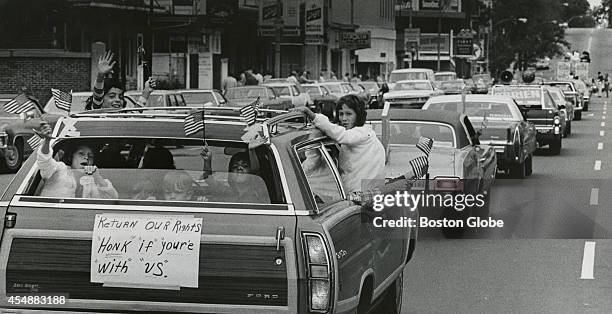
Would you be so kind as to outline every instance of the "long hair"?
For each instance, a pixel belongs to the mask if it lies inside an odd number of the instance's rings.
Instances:
[[[356,117],[355,126],[362,126],[365,124],[367,115],[365,103],[356,96],[354,95],[345,95],[336,101],[335,116],[335,123],[340,123],[339,116],[339,112],[343,105],[345,105],[349,108],[355,111]]]

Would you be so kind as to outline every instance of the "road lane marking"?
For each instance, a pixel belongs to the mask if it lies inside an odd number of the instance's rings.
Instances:
[[[601,127],[605,127],[605,122],[601,122]]]
[[[598,205],[598,195],[599,189],[597,188],[593,188],[591,189],[590,200],[590,205]]]
[[[595,245],[595,241],[586,241],[584,247],[581,276],[580,279],[594,279],[593,275],[594,265]]]
[[[603,111],[603,114],[606,115],[606,111]]]
[[[605,132],[606,131],[601,130],[600,132],[600,136],[604,136]]]
[[[606,116],[602,116],[602,119],[605,120],[606,118]]]
[[[603,150],[603,144],[604,143],[600,142],[599,141],[597,149],[599,150]]]
[[[594,170],[598,171],[601,170],[601,160],[597,160],[595,161]]]
[[[592,117],[590,116],[594,116],[594,114],[592,113],[591,113],[586,116]]]

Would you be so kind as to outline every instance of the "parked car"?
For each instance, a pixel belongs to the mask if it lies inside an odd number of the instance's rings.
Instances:
[[[565,126],[565,120],[561,116],[560,108],[557,105],[548,91],[546,86],[530,85],[497,85],[492,88],[491,94],[496,95],[505,95],[514,98],[526,117],[527,121],[534,123],[537,133],[536,137],[538,146],[549,146],[549,150],[551,154],[556,155],[560,153],[562,146],[562,136]]]
[[[338,97],[330,92],[326,87],[319,84],[302,84],[303,89],[309,94],[314,103],[313,108],[310,108],[315,112],[323,113],[324,114],[333,121],[334,119],[336,103]]]
[[[457,80],[457,74],[454,72],[447,71],[445,72],[438,72],[434,73],[434,81],[438,82],[447,81],[453,81]]]
[[[464,104],[460,95],[433,97],[423,106],[422,110],[446,110],[455,112],[464,113],[469,117],[470,121],[479,134],[479,142],[484,145],[488,145],[494,148],[497,156],[497,170],[505,171],[513,178],[523,178],[532,174],[533,155],[536,149],[536,131],[533,123],[526,121],[514,99],[508,96],[494,95],[466,95]]]
[[[590,100],[591,95],[590,90],[587,86],[582,80],[578,79],[579,80],[573,80],[574,85],[581,96],[583,105],[583,111],[588,111]]]
[[[415,146],[421,136],[428,137],[434,140],[429,159],[429,185],[431,193],[484,195],[484,206],[473,206],[459,211],[452,207],[438,208],[426,208],[419,213],[423,216],[434,219],[445,218],[466,220],[470,217],[487,217],[489,212],[490,191],[495,178],[497,161],[495,151],[491,146],[480,145],[477,134],[467,116],[455,112],[445,111],[402,109],[390,109],[385,117],[385,109],[368,110],[367,121],[372,125],[378,136],[383,136],[384,127],[389,135],[388,162],[385,168],[386,177],[396,177],[409,166],[409,161],[422,154]],[[461,237],[467,228],[467,223],[462,227],[441,229],[447,237]],[[389,119],[388,126],[383,122],[383,118]],[[383,143],[388,141],[382,138]]]
[[[155,116],[159,108],[138,108],[133,113],[126,109],[112,117],[92,114],[59,119],[52,151],[67,151],[85,143],[97,151],[112,146],[121,151],[111,156],[126,165],[123,169],[99,167],[98,173],[112,184],[118,195],[116,199],[74,198],[56,195],[39,196],[48,181],[42,180],[35,156],[31,156],[0,198],[0,213],[7,221],[0,226],[0,284],[7,294],[21,295],[34,292],[43,294],[60,292],[69,296],[68,302],[52,305],[57,311],[178,312],[319,313],[369,311],[401,313],[404,268],[414,253],[417,228],[373,228],[374,217],[396,220],[419,215],[405,207],[391,207],[379,213],[348,200],[338,170],[338,145],[314,128],[303,128],[303,122],[287,122],[303,116],[292,113],[271,118],[264,126],[269,137],[262,145],[252,149],[241,139],[246,124],[218,117],[205,120],[205,130],[187,137],[184,132],[184,117]],[[239,153],[251,157],[251,174],[230,172],[228,165]],[[18,311],[41,308],[30,303],[13,304],[3,297],[0,307]],[[153,152],[165,155],[153,169],[138,166]],[[211,169],[203,169],[202,152],[205,132],[212,162]],[[236,186],[236,181],[251,183],[244,196]],[[176,199],[172,188],[186,192]],[[221,193],[214,193],[216,187],[225,187]],[[172,161],[177,169],[166,168]],[[147,111],[145,117],[136,111]]]
[[[330,92],[332,94],[338,97],[339,98],[345,96],[345,95],[354,94],[355,92],[350,83],[341,81],[325,81],[327,82],[318,83],[322,86],[326,87]]]
[[[432,81],[426,80],[407,80],[405,81],[398,81],[391,90],[383,95],[383,99],[385,102],[389,102],[392,107],[399,107],[409,109],[420,109],[430,97],[445,94],[442,90],[438,89]]]
[[[351,88],[352,90],[351,94],[355,95],[366,104],[366,107],[369,103],[370,97],[370,95],[366,89],[358,84],[359,83],[350,83]]]
[[[185,100],[187,106],[204,105],[210,102],[213,107],[223,107],[228,105],[228,103],[224,96],[218,90],[196,89],[185,89],[183,90],[177,90],[177,92],[181,94]]]
[[[313,103],[309,95],[302,89],[300,85],[289,82],[267,83],[261,84],[259,86],[268,86],[272,88],[277,96],[281,98],[286,98],[291,100],[294,107],[307,106],[312,105]]]
[[[178,91],[174,90],[154,90],[151,94],[147,100],[146,107],[170,107],[187,106],[184,96]],[[139,98],[143,91],[127,91],[123,94],[136,100]]]
[[[393,89],[394,85],[399,81],[412,80],[427,80],[434,81],[435,79],[434,71],[430,69],[422,68],[411,68],[407,69],[401,69],[393,70],[389,76],[388,84],[390,89]]]
[[[225,96],[231,106],[238,107],[242,107],[254,102],[259,96],[260,102],[260,108],[264,109],[287,110],[294,107],[291,99],[281,98],[275,92],[273,88],[261,85],[255,85],[251,86],[243,86],[230,88],[225,92]]]
[[[368,105],[371,105],[372,103],[377,101],[378,94],[380,90],[380,86],[376,82],[372,81],[363,81],[358,83],[358,85],[359,85],[365,89],[369,96],[368,103]]]
[[[470,93],[471,91],[467,89],[467,87],[463,79],[458,79],[456,80],[450,80],[440,81],[436,82],[439,89],[441,89],[444,93],[448,95],[453,94],[460,94],[462,93],[464,89],[466,89],[466,93]]]
[[[574,103],[574,112],[575,120],[581,120],[581,115],[584,108],[584,100],[577,89],[572,81],[547,81],[542,84],[550,86],[558,87],[565,93],[570,92],[575,93],[576,97],[576,101]]]
[[[553,99],[563,114],[566,124],[564,135],[565,137],[571,134],[571,129],[572,121],[574,118],[574,106],[572,101],[567,99],[570,95],[565,95],[561,89],[554,87],[549,87],[548,90]]]

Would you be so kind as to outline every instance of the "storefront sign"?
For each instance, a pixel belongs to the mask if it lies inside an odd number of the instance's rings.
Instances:
[[[305,36],[314,35],[323,35],[323,7],[322,0],[307,0],[305,8]]]
[[[323,45],[324,41],[322,36],[310,36],[306,35],[305,38],[304,43],[307,45]]]
[[[340,33],[340,42],[339,44],[340,48],[353,49],[358,49],[371,48],[371,36],[369,31],[365,32],[348,32]]]
[[[96,214],[92,237],[90,277],[91,282],[103,283],[107,286],[134,287],[145,287],[155,289],[170,289],[177,290],[181,287],[198,288],[200,239],[202,231],[202,218],[195,218],[191,216],[158,216],[103,214]]]
[[[419,0],[419,10],[440,10],[447,12],[460,12],[460,0]]]
[[[450,34],[439,34],[441,35],[430,33],[421,33],[419,41],[419,53],[438,53],[438,41],[440,44],[440,52],[446,54],[450,53]]]
[[[420,29],[418,28],[405,28],[404,31],[404,50],[407,51],[418,50],[420,37]]]
[[[471,37],[455,37],[454,40],[455,48],[454,53],[455,51],[455,57],[459,57],[468,58],[474,57],[474,47],[473,38]]]

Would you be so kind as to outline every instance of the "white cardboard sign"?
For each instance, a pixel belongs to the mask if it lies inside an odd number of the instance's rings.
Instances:
[[[198,288],[200,239],[202,231],[202,218],[195,218],[191,216],[157,216],[102,214],[96,214],[92,237],[90,281],[104,284],[110,286],[133,287],[143,287],[159,289],[178,289],[182,287]]]

